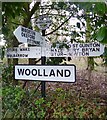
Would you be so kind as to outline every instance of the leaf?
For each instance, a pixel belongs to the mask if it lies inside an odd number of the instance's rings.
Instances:
[[[105,38],[106,32],[106,27],[101,27],[98,32],[97,35],[96,39],[99,41],[101,41]]]
[[[80,9],[84,9],[86,11],[90,11],[92,8],[92,2],[78,2],[80,3],[76,3],[79,5]]]
[[[56,43],[53,43],[52,46],[53,47],[55,48],[56,47]]]
[[[67,5],[63,2],[58,2],[58,7],[60,7],[62,9]]]
[[[106,33],[105,38],[100,42],[103,44],[107,44],[107,35]]]
[[[103,3],[96,3],[95,5],[94,12],[100,14],[104,14],[106,11],[106,5],[103,1]]]

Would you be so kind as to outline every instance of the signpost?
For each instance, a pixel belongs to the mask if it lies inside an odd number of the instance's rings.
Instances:
[[[101,44],[97,42],[93,42],[91,43],[78,43],[70,44],[69,43],[68,48],[60,48],[56,46],[55,48],[51,46],[46,48],[45,49],[46,53],[46,57],[68,57],[72,56],[73,58],[73,56],[77,57],[81,57],[82,55],[82,57],[87,56],[91,57],[95,56],[99,56],[104,53],[104,45]]]
[[[36,22],[36,24],[42,31],[42,36],[45,36],[45,30],[50,26],[52,22],[47,15],[42,15],[41,17],[40,15]],[[42,50],[41,63],[43,65],[45,65],[46,59],[46,54],[45,56],[46,51],[45,53],[45,47],[47,46],[42,46]],[[41,91],[42,97],[45,97],[45,81],[41,82]],[[45,42],[45,41],[44,40],[44,42]]]
[[[42,81],[41,84],[41,94],[44,99],[46,96],[46,91],[45,93],[46,89],[45,87],[46,85],[45,81]],[[46,46],[42,47],[42,51],[41,62],[42,65],[45,65],[46,61],[45,51],[44,47]],[[45,30],[42,30],[42,36],[45,36]]]
[[[59,82],[75,82],[76,80],[76,69],[75,65],[16,65],[15,68],[15,79],[24,80],[32,80],[47,81],[52,82],[50,81]]]
[[[46,61],[46,57],[81,57],[87,56],[87,57],[99,56],[103,54],[104,52],[104,46],[101,44],[97,42],[87,43],[78,43],[68,44],[68,48],[62,47],[64,48],[60,48],[59,45],[54,48],[52,45],[46,44],[45,37],[45,31],[50,25],[52,23],[50,19],[45,15],[43,15],[39,17],[36,22],[37,26],[42,30],[42,36],[40,33],[24,27],[23,26],[19,26],[14,32],[14,34],[20,43],[27,43],[31,45],[35,45],[37,47],[18,48],[16,47],[7,49],[7,57],[10,58],[40,58],[41,56],[41,65],[15,65],[15,79],[18,80],[32,80],[41,81],[41,91],[42,97],[46,98],[45,97],[46,95],[45,90],[46,88],[45,87],[46,81],[63,82],[75,82],[76,80],[76,69],[75,65],[45,65]]]
[[[45,30],[50,26],[52,22],[48,16],[46,15],[41,15],[43,16],[39,16],[38,20],[37,18],[36,24],[41,30]]]
[[[6,52],[7,58],[41,58],[41,47],[29,47],[21,48],[16,47],[12,48],[7,48]]]
[[[41,46],[43,43],[43,39],[40,33],[35,31],[22,26],[20,26],[13,32],[16,37],[17,38],[19,42],[23,43],[27,43],[31,45]]]

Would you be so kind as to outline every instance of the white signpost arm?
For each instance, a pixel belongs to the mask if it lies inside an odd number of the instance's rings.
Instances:
[[[17,39],[20,43],[28,43],[30,45],[42,46],[42,41],[43,43],[42,39],[43,41],[41,34],[40,33],[33,30],[27,28],[20,25],[17,29],[13,32]]]

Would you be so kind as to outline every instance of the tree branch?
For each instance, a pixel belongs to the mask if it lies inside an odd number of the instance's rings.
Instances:
[[[11,22],[11,23],[19,26],[20,25],[22,24],[19,23]]]
[[[69,16],[69,18],[67,19],[60,25],[54,30],[49,33],[45,34],[45,36],[49,35],[55,32],[56,31],[69,20],[72,16],[73,15]]]
[[[27,18],[26,17],[23,23],[23,26],[26,26],[24,27],[28,26],[28,25],[30,21],[32,16],[38,8],[40,3],[41,2],[36,2],[31,10],[28,15]]]

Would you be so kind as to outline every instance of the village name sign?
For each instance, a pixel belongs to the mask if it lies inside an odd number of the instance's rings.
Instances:
[[[75,65],[16,65],[15,68],[15,79],[24,80],[35,80],[39,81],[37,80],[44,81],[49,81],[64,82],[75,82],[76,78],[76,69]]]

